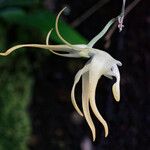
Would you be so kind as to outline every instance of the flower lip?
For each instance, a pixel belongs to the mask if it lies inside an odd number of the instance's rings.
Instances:
[[[119,66],[120,66],[123,64],[119,61],[115,60],[115,61],[114,63],[114,59],[109,65],[107,69],[108,69],[107,72],[106,71],[104,75],[103,73],[104,76],[109,78],[112,79],[113,79],[115,76],[116,80],[112,87],[112,92],[114,97],[117,102],[121,101],[120,100],[120,73],[118,67]]]
[[[112,89],[113,94],[116,101],[119,102],[120,100],[120,75],[119,70],[117,66],[117,65],[112,66],[114,67],[113,73],[113,77],[114,75],[116,79],[116,82],[113,84]]]

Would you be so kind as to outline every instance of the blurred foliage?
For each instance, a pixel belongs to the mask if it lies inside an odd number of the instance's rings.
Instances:
[[[17,25],[22,26],[25,28],[33,28],[45,36],[51,28],[55,28],[55,23],[56,15],[50,11],[43,9],[40,7],[34,8],[36,9],[31,9],[30,11],[22,8],[21,6],[22,6],[27,3],[28,4],[26,1],[20,1],[20,7],[16,6],[17,3],[15,1],[14,6],[14,7],[11,6],[10,8],[6,7],[6,8],[1,10],[0,12],[0,16],[1,20],[6,22],[7,24],[12,25]],[[69,26],[66,22],[61,19],[60,18],[59,24],[60,22],[60,31],[61,33],[64,37],[67,40],[74,43],[74,44],[79,43],[85,43],[87,42],[85,38],[81,36],[78,32]],[[60,39],[57,36],[55,32],[53,32],[51,36],[51,39],[57,43],[62,43]],[[35,4],[31,4],[34,2],[32,0],[30,7],[32,8],[31,6],[35,6]],[[11,0],[11,4],[13,4],[12,2]],[[8,5],[10,5],[9,3],[8,1]],[[5,3],[2,5],[6,5]]]
[[[55,27],[55,23],[56,15],[55,15],[49,11],[43,10],[37,9],[39,10],[34,11],[31,13],[26,13],[24,10],[20,9],[11,9],[7,10],[6,10],[1,13],[0,16],[1,17],[8,23],[11,24],[15,24],[26,27],[27,28],[34,28],[41,32],[41,34],[47,35],[46,34],[50,29]],[[79,43],[86,43],[86,41],[79,33],[74,30],[66,23],[60,19],[60,28],[61,26],[60,32],[67,40],[73,42],[74,44]],[[55,32],[53,32],[51,38],[54,41],[58,43],[62,43],[62,42],[57,36]]]
[[[0,77],[0,90],[1,88],[0,97],[0,149],[3,150],[26,150],[27,148],[27,141],[29,138],[31,131],[29,118],[26,112],[27,112],[27,107],[31,96],[31,92],[32,82],[30,73],[29,64],[26,58],[19,56],[3,58],[0,59],[0,68],[1,72]],[[15,61],[17,57],[18,61]]]

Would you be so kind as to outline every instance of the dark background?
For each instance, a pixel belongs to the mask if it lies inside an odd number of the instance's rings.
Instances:
[[[105,140],[103,129],[101,125],[93,115],[93,119],[96,126],[97,134],[96,141],[92,143],[92,138],[90,130],[84,118],[82,118],[75,112],[70,99],[70,94],[76,72],[84,65],[87,60],[85,59],[81,59],[65,58],[57,56],[38,50],[26,51],[25,55],[30,63],[31,72],[33,80],[32,94],[28,109],[31,123],[31,134],[28,143],[29,149],[34,150],[117,150],[150,150],[150,113],[149,108],[150,86],[150,82],[149,78],[150,74],[150,51],[149,53],[150,46],[149,42],[150,36],[150,1],[146,0],[141,0],[137,6],[125,17],[123,30],[120,34],[117,29],[112,36],[110,42],[106,47],[106,41],[104,38],[97,43],[95,47],[99,49],[103,49],[109,53],[115,58],[123,63],[123,66],[119,68],[121,76],[121,99],[119,103],[115,102],[111,91],[111,87],[114,81],[112,81],[104,77],[100,81],[97,88],[97,96],[96,94],[97,105],[101,113],[107,121],[109,128],[109,135]],[[43,8],[56,14],[65,6],[69,7],[62,17],[73,29],[76,30],[89,41],[91,39],[99,32],[110,19],[118,15],[121,9],[122,1],[118,0],[110,0],[102,7],[96,10],[95,12],[82,22],[75,26],[73,22],[98,2],[98,0],[42,0],[33,6],[33,9]],[[4,46],[8,48],[15,42],[18,44],[22,42],[31,43],[42,43],[44,38],[40,38],[40,35],[36,29],[26,29],[12,23],[8,30],[10,34],[6,36],[8,40]],[[18,38],[18,32],[17,28],[24,30],[29,37],[22,38]],[[77,98],[79,105],[81,102],[81,84],[79,84],[76,91]],[[26,11],[32,11],[32,6],[28,7],[21,7]],[[127,0],[127,6],[133,1]],[[88,145],[88,148],[83,148],[83,146]],[[50,42],[57,44],[54,40]]]

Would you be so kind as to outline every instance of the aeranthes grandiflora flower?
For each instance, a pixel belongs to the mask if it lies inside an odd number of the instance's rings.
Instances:
[[[75,77],[75,78],[71,93],[71,99],[74,107],[78,113],[82,116],[84,116],[92,132],[93,137],[93,141],[95,140],[96,136],[96,132],[95,127],[90,114],[90,107],[94,114],[101,123],[103,125],[105,133],[105,137],[107,137],[108,133],[108,126],[106,122],[98,110],[96,103],[95,97],[97,84],[102,75],[106,77],[111,79],[114,77],[116,78],[116,82],[113,84],[112,89],[113,94],[116,101],[120,101],[120,75],[118,67],[122,65],[121,62],[115,59],[106,52],[105,51],[94,48],[93,47],[96,42],[107,32],[110,27],[117,19],[118,18],[114,18],[109,21],[102,31],[91,40],[87,45],[85,44],[79,44],[73,45],[68,42],[63,38],[59,32],[58,28],[58,24],[59,18],[61,14],[65,8],[64,9],[60,11],[56,19],[55,27],[57,35],[61,39],[64,44],[62,45],[49,45],[49,38],[52,31],[51,29],[49,33],[48,34],[46,40],[46,44],[28,44],[18,45],[13,47],[9,49],[5,52],[1,52],[0,55],[2,56],[6,56],[8,55],[15,50],[19,48],[26,47],[32,47],[46,49],[55,54],[60,56],[77,58],[82,57],[89,58],[88,62],[85,65],[81,70],[79,70]],[[81,77],[82,77],[82,109],[83,111],[80,110],[76,102],[75,97],[75,88]]]

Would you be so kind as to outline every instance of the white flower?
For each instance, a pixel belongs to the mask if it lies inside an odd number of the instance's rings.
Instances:
[[[118,101],[120,100],[120,74],[118,68],[118,66],[122,66],[121,62],[115,59],[106,52],[98,49],[93,48],[94,44],[106,33],[109,28],[116,20],[117,19],[114,19],[110,20],[101,32],[90,41],[87,45],[83,44],[72,45],[65,40],[64,39],[60,34],[58,28],[58,21],[60,16],[62,12],[65,8],[58,14],[58,15],[56,19],[55,29],[58,36],[65,44],[63,45],[49,45],[49,37],[52,30],[48,33],[46,40],[46,44],[30,44],[18,45],[13,47],[9,49],[5,52],[4,53],[0,53],[0,55],[5,56],[9,55],[10,53],[19,48],[26,47],[34,47],[39,48],[46,49],[57,55],[67,57],[82,57],[89,58],[89,60],[81,70],[79,70],[75,77],[75,78],[71,93],[71,98],[73,105],[78,113],[82,116],[84,116],[92,132],[93,137],[93,141],[94,141],[96,137],[96,133],[94,124],[91,117],[89,108],[91,107],[91,108],[93,112],[97,118],[102,124],[104,128],[105,132],[105,137],[107,137],[108,133],[108,126],[106,122],[101,115],[96,105],[95,94],[98,81],[101,77],[103,75],[111,79],[114,77],[116,78],[116,81],[112,87],[112,90],[115,100]],[[80,110],[76,102],[75,97],[75,88],[81,77],[82,75],[82,106],[83,112]]]
[[[102,124],[104,126],[105,134],[105,138],[108,134],[108,127],[106,122],[101,115],[98,110],[96,104],[95,100],[95,96],[96,88],[98,81],[101,77],[103,75],[111,79],[112,79],[112,76],[116,77],[116,81],[112,87],[113,94],[116,101],[119,101],[120,99],[120,74],[117,65],[120,65],[121,67],[121,62],[118,61],[113,58],[107,53],[103,51],[95,50],[97,49],[92,49],[91,56],[91,58],[81,70],[79,70],[75,77],[75,79],[71,94],[72,102],[75,108],[80,115],[85,117],[86,120],[88,124],[91,129],[93,136],[93,140],[95,140],[95,136],[96,136],[95,132],[95,128],[92,120],[90,114],[89,107],[90,105],[93,112],[98,119]],[[82,103],[83,113],[81,112],[76,103],[74,94],[75,88],[76,85],[81,77],[82,75]]]

